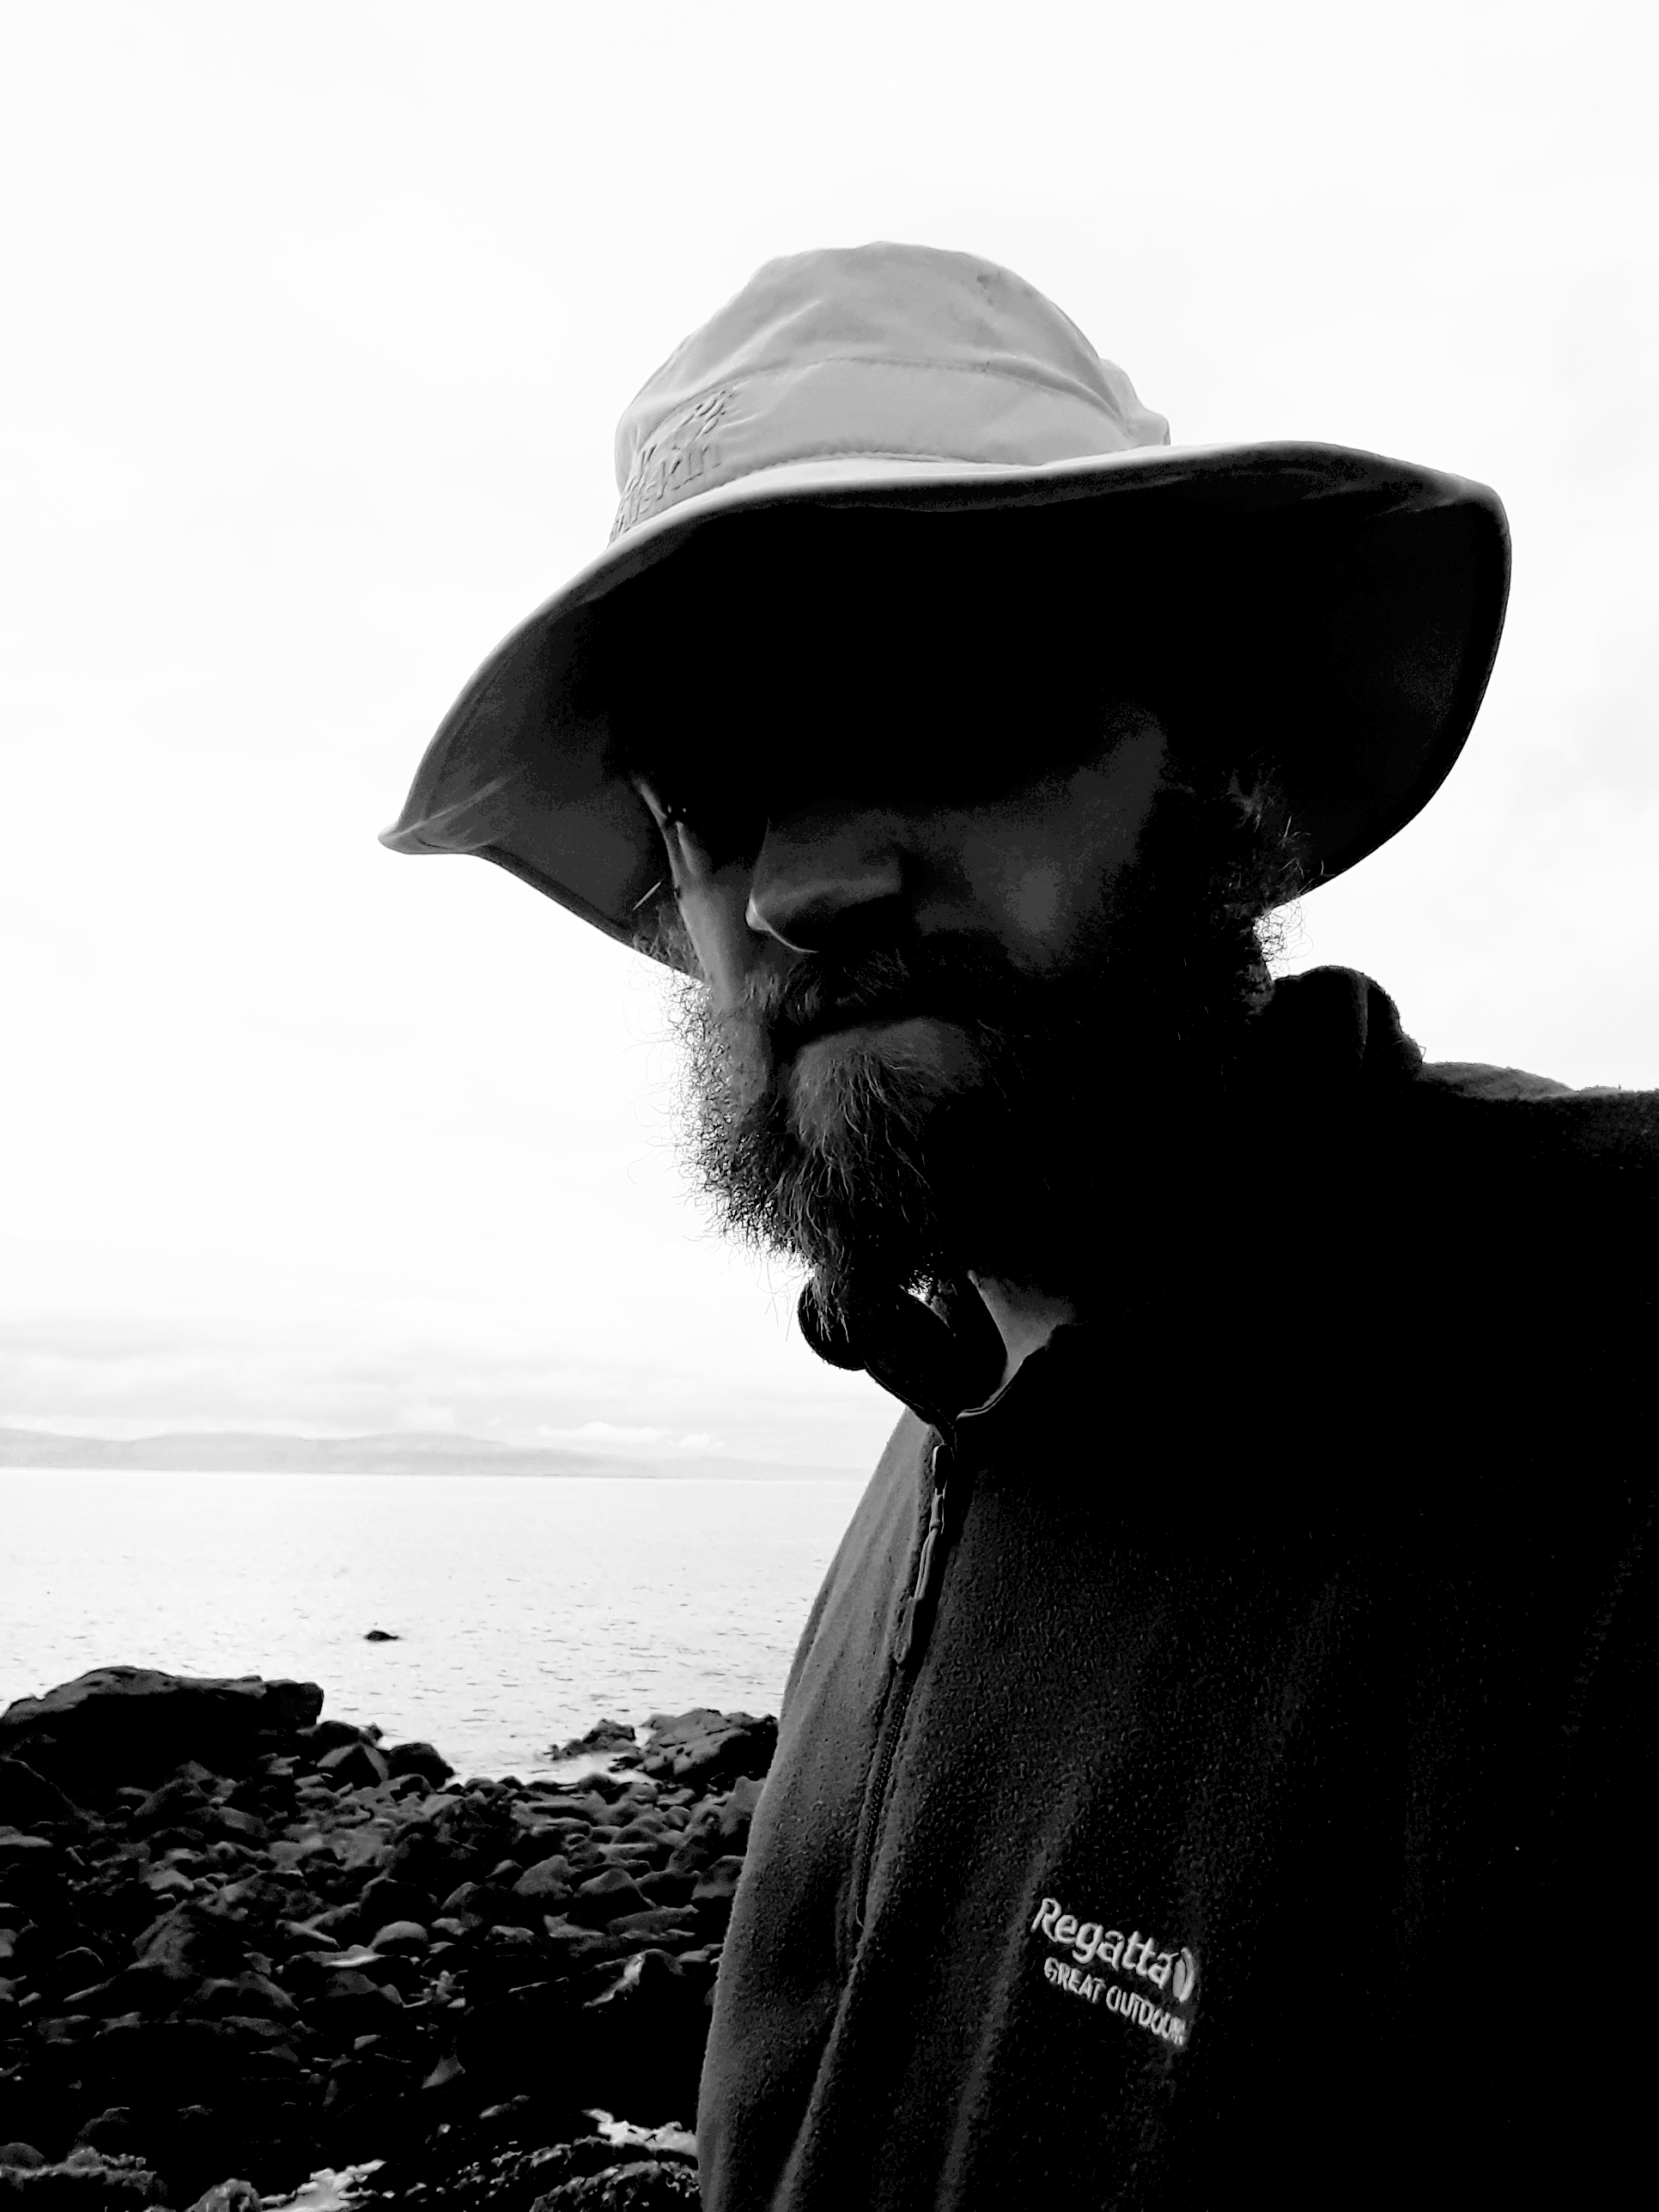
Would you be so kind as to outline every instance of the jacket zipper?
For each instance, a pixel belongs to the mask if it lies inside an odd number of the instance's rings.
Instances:
[[[889,1653],[892,1675],[881,1719],[879,1735],[853,1869],[851,1892],[854,1927],[862,1932],[867,1887],[886,1812],[896,1754],[919,1663],[924,1652],[945,1566],[949,1538],[945,1510],[947,1488],[954,1470],[954,1446],[941,1435],[930,1454],[928,1512],[908,1589],[899,1607]]]

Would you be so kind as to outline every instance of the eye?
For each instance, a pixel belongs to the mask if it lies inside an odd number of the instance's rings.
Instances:
[[[693,840],[710,868],[721,868],[757,859],[766,832],[766,816],[752,810],[742,812],[689,806],[676,817],[685,834]]]
[[[666,836],[677,831],[706,868],[718,869],[757,858],[767,829],[767,817],[761,809],[738,793],[707,787],[696,790],[642,779],[641,788]]]

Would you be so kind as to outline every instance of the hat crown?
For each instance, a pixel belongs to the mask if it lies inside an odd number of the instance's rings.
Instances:
[[[806,461],[872,459],[982,468],[1030,465],[1169,443],[1168,422],[1141,404],[1127,374],[1101,356],[1070,319],[1022,277],[975,255],[881,242],[856,248],[821,249],[769,261],[702,327],[686,338],[637,394],[618,423],[615,454],[621,501],[613,537],[685,499],[759,470]]]

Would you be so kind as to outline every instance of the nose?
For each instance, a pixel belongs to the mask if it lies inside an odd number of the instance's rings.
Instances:
[[[799,952],[823,951],[845,934],[866,931],[889,910],[895,915],[906,891],[903,860],[890,823],[873,818],[829,824],[771,822],[757,859],[745,915],[749,928]]]

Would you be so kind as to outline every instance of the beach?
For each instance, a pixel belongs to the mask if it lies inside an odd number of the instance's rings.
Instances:
[[[355,2199],[402,2212],[426,2204],[504,2212],[696,2202],[694,2118],[697,2075],[725,1924],[776,1735],[771,1717],[699,1709],[635,1729],[613,1722],[563,1748],[565,1780],[457,1777],[434,1746],[325,1718],[320,1686],[282,1679],[203,1680],[119,1668],[97,1671],[0,1714],[0,2202],[187,2206],[198,2212],[324,2201],[295,2194],[319,2170],[362,2168]]]

